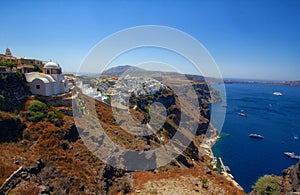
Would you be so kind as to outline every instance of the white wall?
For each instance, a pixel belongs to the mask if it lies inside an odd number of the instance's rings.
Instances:
[[[44,83],[41,79],[37,78],[35,79],[30,83],[29,82],[30,87],[30,91],[34,94],[37,94],[46,96],[50,95],[49,87],[49,83]],[[38,90],[37,85],[41,86],[40,87]]]

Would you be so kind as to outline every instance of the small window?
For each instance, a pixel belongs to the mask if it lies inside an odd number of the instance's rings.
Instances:
[[[36,89],[40,89],[40,85],[36,85]]]

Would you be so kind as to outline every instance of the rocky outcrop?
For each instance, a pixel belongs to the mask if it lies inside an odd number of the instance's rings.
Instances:
[[[13,115],[13,114],[2,112],[0,112],[0,142],[6,142],[17,141],[20,137],[21,139],[23,131],[25,127],[25,126],[21,121],[18,116]]]
[[[63,138],[69,141],[70,142],[74,142],[78,140],[79,139],[79,135],[76,127],[74,123],[69,127],[69,128],[67,132],[65,134]]]
[[[279,186],[280,186],[278,191],[275,192],[278,194],[284,195],[289,194],[299,194],[300,190],[300,162],[298,162],[298,163],[287,168],[282,171],[282,176],[278,176],[272,175],[271,176],[277,180]],[[254,189],[253,191],[248,194],[252,195],[256,195],[258,194]]]
[[[3,195],[15,186],[20,182],[22,173],[23,173],[24,169],[21,165],[18,169],[10,175],[11,176],[7,179],[6,180],[0,188],[0,195]]]
[[[283,171],[282,176],[282,191],[284,194],[294,192],[300,192],[300,162],[299,162],[295,165],[291,166]]]
[[[30,94],[29,87],[26,82],[24,77],[13,72],[7,72],[9,73],[1,74],[0,77],[0,110],[8,111],[12,111],[16,109],[18,109],[23,105],[27,98]]]
[[[44,166],[44,164],[42,160],[40,159],[38,159],[36,165],[32,166],[33,167],[26,168],[22,166],[19,167],[16,171],[11,174],[9,178],[5,180],[5,181],[0,188],[0,195],[5,194],[6,194],[12,189],[19,183],[20,183],[22,179],[28,180],[31,176],[33,174],[35,175],[39,173]]]

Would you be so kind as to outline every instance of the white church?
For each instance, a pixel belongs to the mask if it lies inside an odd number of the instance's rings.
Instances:
[[[26,79],[29,84],[31,92],[34,94],[42,95],[44,96],[48,96],[65,93],[69,91],[68,82],[68,80],[63,76],[61,67],[57,64],[53,62],[48,62],[44,65],[43,69],[43,73],[38,72],[34,72],[26,73],[25,74]]]

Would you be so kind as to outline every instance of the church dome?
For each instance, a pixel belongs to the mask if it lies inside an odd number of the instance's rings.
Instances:
[[[47,62],[44,66],[44,68],[60,68],[58,64],[55,63],[50,61],[51,62]]]

